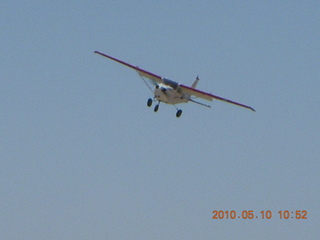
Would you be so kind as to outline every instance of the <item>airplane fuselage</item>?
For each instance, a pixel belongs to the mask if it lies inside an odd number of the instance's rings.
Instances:
[[[159,102],[163,102],[169,104],[175,104],[184,103],[188,102],[189,99],[188,98],[183,92],[179,92],[177,88],[175,90],[172,86],[161,84],[160,84],[155,87],[154,92],[155,97]]]

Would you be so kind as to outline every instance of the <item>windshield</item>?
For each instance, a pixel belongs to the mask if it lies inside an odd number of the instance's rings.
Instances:
[[[164,78],[162,78],[162,83],[171,87],[176,90],[178,86],[178,83],[174,81]]]

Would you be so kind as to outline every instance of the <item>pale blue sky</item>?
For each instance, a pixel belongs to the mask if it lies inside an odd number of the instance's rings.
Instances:
[[[1,41],[0,130],[1,136],[0,161],[0,238],[13,240],[28,239],[191,239],[315,239],[319,238],[320,200],[319,180],[320,136],[319,80],[320,72],[320,1],[73,1],[53,1],[49,3],[33,1],[6,1],[0,4]],[[196,76],[200,76],[199,89],[252,106],[257,113],[215,100],[209,109],[190,103],[178,106],[184,111],[180,119],[175,118],[175,108],[161,104],[158,114],[146,106],[147,99],[152,96],[137,74],[132,70],[94,54],[96,49],[157,74],[190,85]],[[212,210],[252,210],[257,214],[263,210],[272,210],[273,218],[269,220],[256,219],[212,220]],[[279,220],[278,210],[308,210],[307,220]]]

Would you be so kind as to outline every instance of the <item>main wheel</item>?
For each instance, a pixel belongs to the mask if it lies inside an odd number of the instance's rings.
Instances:
[[[147,106],[150,107],[151,107],[152,103],[153,102],[151,98],[149,98],[147,102]]]
[[[182,111],[183,110],[179,109],[176,114],[176,117],[179,118],[181,116],[182,112]]]
[[[154,109],[154,112],[157,112],[159,108],[159,104],[157,104]]]

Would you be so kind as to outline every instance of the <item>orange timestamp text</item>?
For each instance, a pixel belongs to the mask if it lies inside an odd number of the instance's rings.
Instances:
[[[246,210],[238,211],[238,212],[234,210],[229,211],[229,210],[216,210],[212,211],[213,214],[212,219],[272,219],[275,215],[280,219],[307,219],[307,214],[309,213],[305,210],[296,210],[292,211],[288,210],[281,210],[276,212],[276,214],[273,214],[273,211],[269,210],[263,210],[257,213],[252,210]]]

